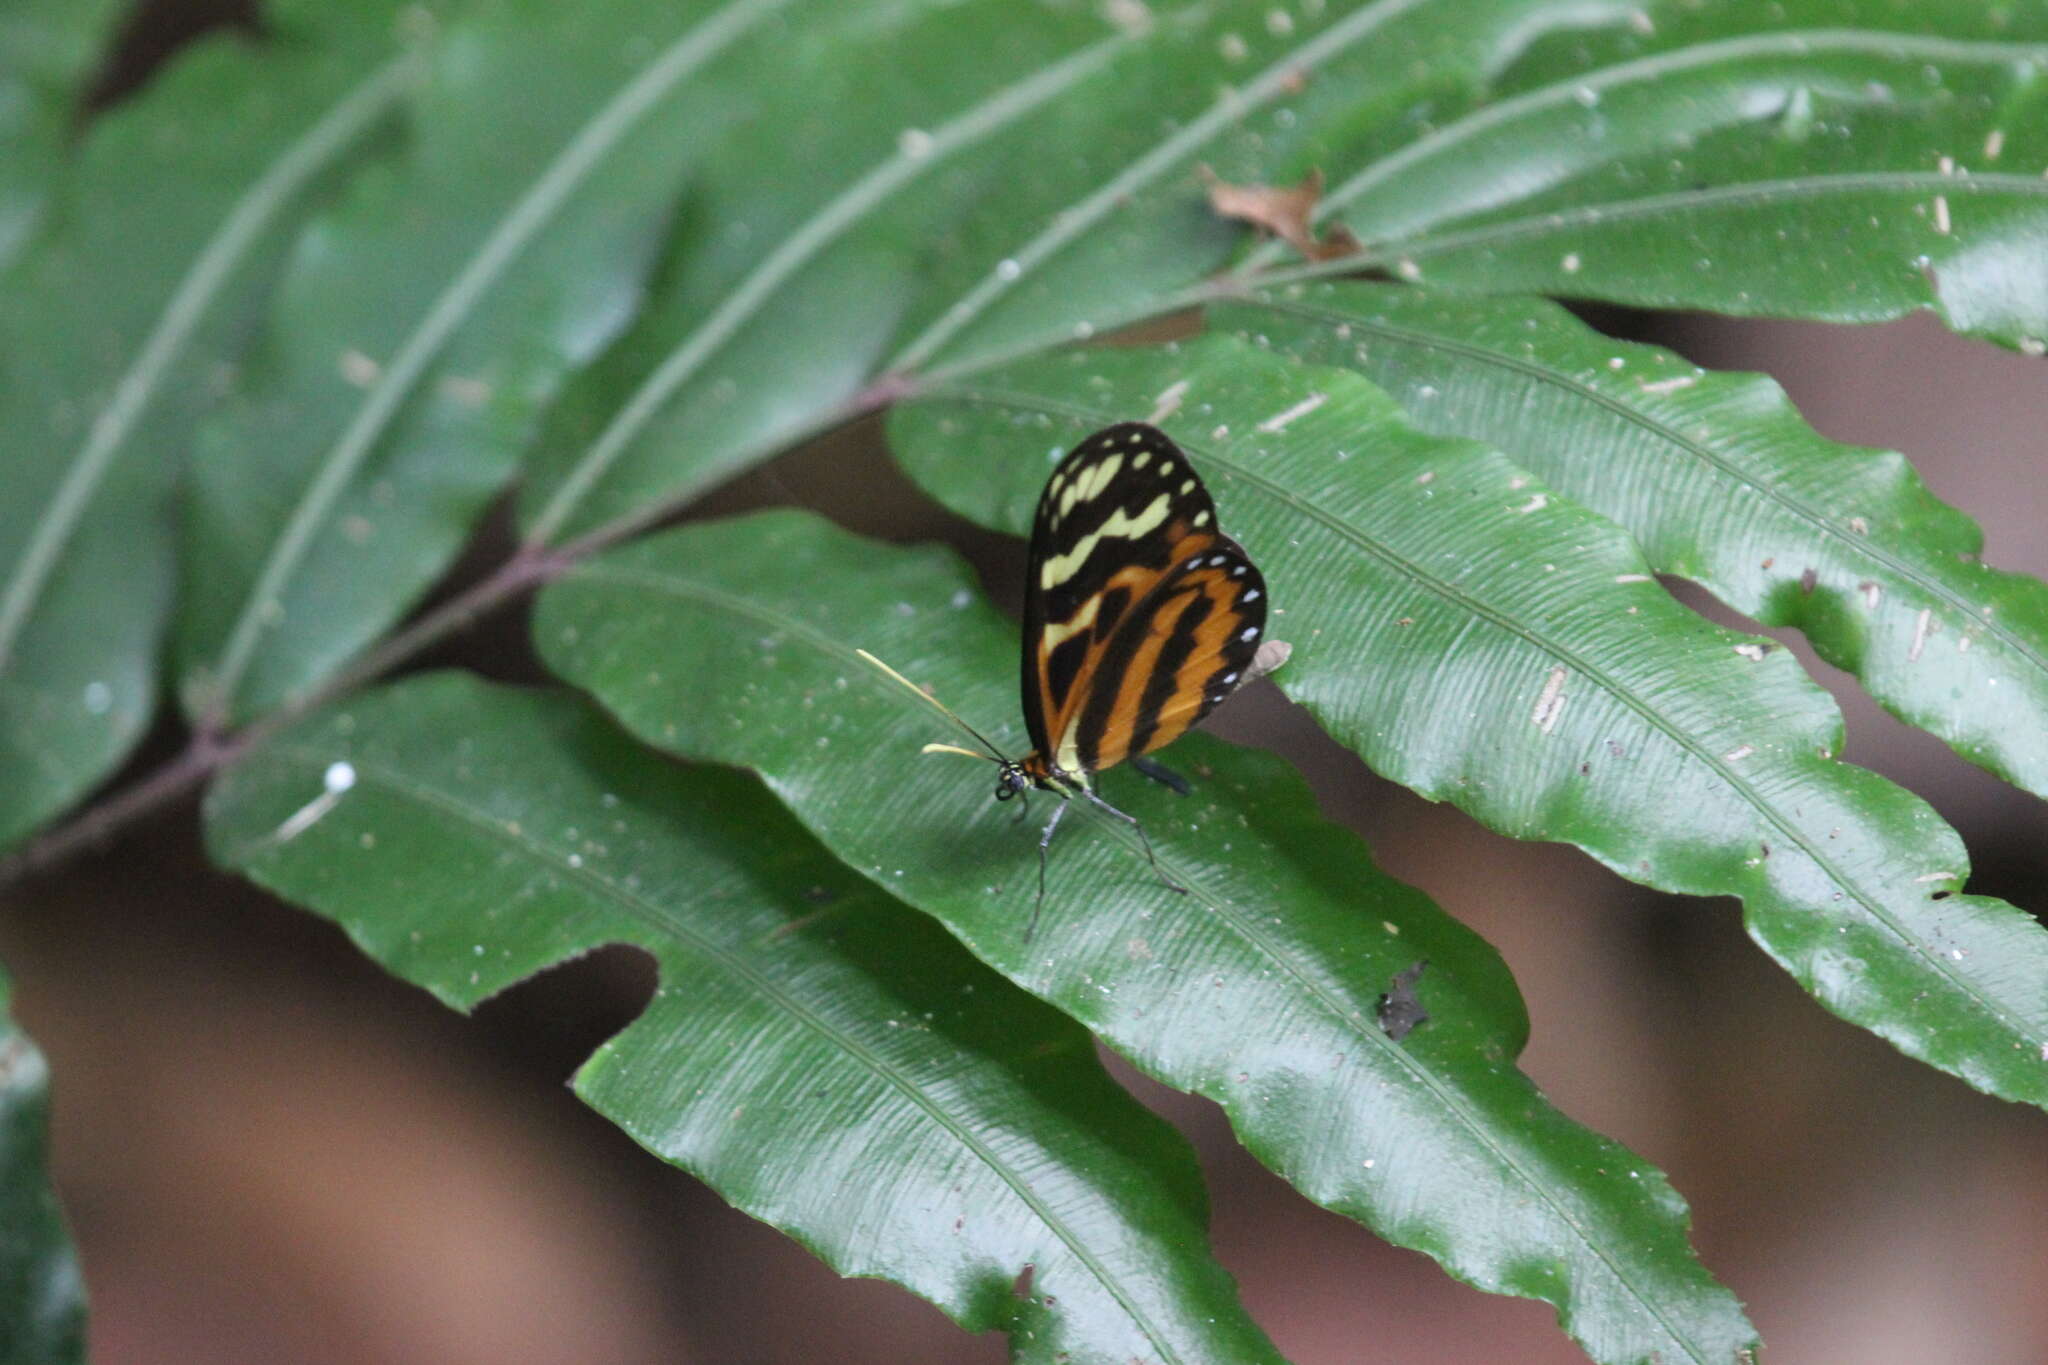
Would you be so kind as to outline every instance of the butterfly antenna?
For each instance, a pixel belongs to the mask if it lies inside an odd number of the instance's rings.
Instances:
[[[937,699],[865,649],[856,649],[859,656],[889,677],[923,702],[935,709],[979,742],[988,752],[978,753],[955,746],[935,744],[925,746],[923,752],[950,752],[1004,763],[1009,761],[995,745]]]

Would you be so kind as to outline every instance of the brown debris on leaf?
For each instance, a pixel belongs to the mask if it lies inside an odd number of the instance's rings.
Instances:
[[[1377,1002],[1378,1021],[1386,1034],[1393,1042],[1400,1042],[1417,1027],[1429,1020],[1430,1016],[1422,1006],[1416,986],[1428,965],[1426,958],[1394,973],[1390,983],[1390,990],[1380,995]]]
[[[1296,186],[1235,185],[1220,179],[1206,166],[1201,168],[1212,210],[1220,216],[1248,222],[1288,243],[1308,261],[1325,261],[1353,254],[1362,248],[1358,240],[1341,224],[1333,225],[1324,237],[1317,238],[1311,221],[1323,192],[1324,177],[1320,169],[1313,170]]]

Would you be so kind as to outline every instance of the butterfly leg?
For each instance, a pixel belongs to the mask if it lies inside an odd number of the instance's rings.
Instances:
[[[1169,879],[1160,867],[1147,835],[1141,823],[1134,817],[1109,804],[1093,791],[1084,786],[1079,789],[1095,806],[1129,825],[1137,832],[1153,870],[1167,888],[1177,893],[1186,894],[1189,889]]]
[[[1024,935],[1024,941],[1027,945],[1033,936],[1045,896],[1048,849],[1054,833],[1068,806],[1068,802],[1063,798],[1057,806],[1053,816],[1045,827],[1039,842],[1039,881],[1037,898]]]
[[[1129,760],[1131,767],[1144,776],[1167,787],[1178,795],[1185,797],[1191,794],[1191,786],[1185,777],[1162,764],[1143,756],[1134,756]]]

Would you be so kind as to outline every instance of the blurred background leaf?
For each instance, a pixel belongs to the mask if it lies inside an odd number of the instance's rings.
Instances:
[[[0,970],[0,1330],[0,1360],[12,1365],[53,1365],[84,1360],[85,1295],[76,1255],[48,1175],[48,1069],[40,1051],[12,1019],[12,981]]]
[[[8,152],[0,161],[0,267],[4,267],[31,234],[72,134],[84,119],[87,94],[99,72],[112,30],[127,8],[121,0],[15,0],[0,17],[0,143]]]
[[[0,846],[17,839],[103,778],[143,733],[157,705],[157,654],[174,593],[173,497],[196,417],[234,371],[234,360],[289,227],[391,113],[408,71],[390,42],[394,4],[324,5],[277,4],[261,50],[243,33],[206,37],[151,85],[146,96],[95,121],[57,183],[44,228],[0,280],[0,475],[9,492],[0,502],[0,771]]]

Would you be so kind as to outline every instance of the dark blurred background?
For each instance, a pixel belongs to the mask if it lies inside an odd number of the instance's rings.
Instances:
[[[841,1280],[792,1243],[642,1151],[575,1100],[563,1083],[587,1051],[633,1016],[654,984],[647,959],[619,948],[542,975],[462,1019],[370,965],[331,927],[207,869],[186,808],[0,905],[0,947],[19,981],[18,1007],[55,1069],[55,1175],[82,1245],[98,1362],[366,1362],[1000,1362],[1003,1342],[965,1336],[924,1303],[881,1282]],[[1363,833],[1389,871],[1422,887],[1502,949],[1527,995],[1535,1031],[1523,1064],[1561,1108],[1660,1165],[1690,1201],[1700,1255],[1744,1299],[1780,1365],[2042,1365],[2048,1348],[2048,1119],[1972,1092],[1824,1013],[1745,938],[1733,903],[1665,897],[1622,882],[1569,848],[1515,844],[1376,778],[1267,688],[1236,699],[1213,724],[1227,738],[1281,748],[1311,776],[1330,815]],[[1983,522],[1993,564],[2048,575],[2048,374],[2042,363],[1955,339],[1926,319],[1858,329],[1599,313],[1600,323],[1675,347],[1703,364],[1775,374],[1816,427],[1837,440],[1906,450],[1934,490]],[[1189,1134],[1210,1176],[1216,1250],[1283,1351],[1302,1365],[1398,1358],[1406,1365],[1582,1361],[1541,1305],[1481,1295],[1298,1196],[1237,1149],[1218,1109],[1117,1071]],[[1971,887],[2037,911],[2048,899],[2042,807],[1887,717],[1801,650],[1847,712],[1848,758],[1913,787],[1959,828],[1976,857]],[[893,474],[871,425],[840,434],[721,491],[712,510],[802,500],[875,535],[948,539],[972,556],[1000,601],[1014,597],[1022,548],[954,522]],[[194,26],[248,19],[238,0],[145,4],[98,96],[113,99]],[[517,614],[487,623],[440,657],[504,677],[535,678]],[[1724,621],[1740,620],[1680,585],[1688,601]]]

